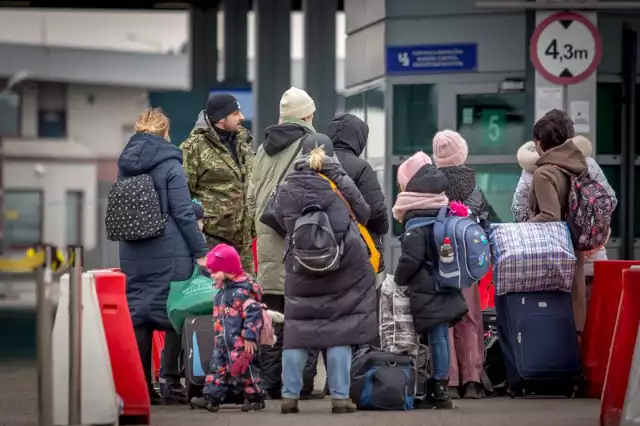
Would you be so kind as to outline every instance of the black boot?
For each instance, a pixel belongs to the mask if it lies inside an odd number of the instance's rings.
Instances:
[[[427,381],[427,394],[425,400],[420,402],[420,404],[415,406],[416,408],[427,409],[452,409],[453,407],[448,388],[448,380],[437,380],[432,378]]]
[[[265,399],[263,395],[250,395],[245,398],[244,403],[241,409],[244,412],[254,411],[258,411],[262,410],[266,407],[265,403]]]
[[[200,409],[205,409],[211,412],[215,412],[219,411],[220,407],[220,400],[205,395],[201,397],[193,397],[190,402],[190,408],[193,409],[197,408]]]
[[[179,377],[177,378],[167,378],[164,385],[162,393],[162,405],[182,405],[187,404],[186,390],[180,381]]]

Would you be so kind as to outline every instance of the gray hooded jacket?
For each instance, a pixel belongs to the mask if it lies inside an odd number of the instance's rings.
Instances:
[[[539,156],[535,149],[535,143],[531,141],[521,146],[517,153],[517,158],[518,162],[523,169],[517,186],[514,194],[511,209],[515,217],[516,222],[527,222],[534,214],[530,211],[529,202],[529,195],[533,176]],[[609,195],[613,198],[614,208],[617,204],[617,200],[615,192],[609,184],[605,175],[601,168],[592,157],[592,147],[591,143],[588,139],[581,137],[575,137],[574,142],[582,152],[586,160],[590,176],[603,186]],[[585,260],[585,276],[593,276],[593,260],[607,260],[606,249],[603,247],[597,252]]]

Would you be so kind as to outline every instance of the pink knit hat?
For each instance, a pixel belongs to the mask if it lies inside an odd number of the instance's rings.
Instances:
[[[229,245],[225,244],[217,244],[207,255],[207,267],[212,273],[221,272],[231,275],[236,276],[242,275],[244,273],[239,255],[235,249]]]
[[[409,182],[418,171],[423,167],[428,164],[433,164],[430,158],[426,153],[419,151],[411,157],[403,162],[399,167],[397,173],[397,180],[403,192]]]
[[[446,167],[461,166],[466,162],[468,154],[468,145],[464,138],[457,132],[450,130],[439,131],[434,137],[433,142],[433,153],[434,161],[437,167]]]

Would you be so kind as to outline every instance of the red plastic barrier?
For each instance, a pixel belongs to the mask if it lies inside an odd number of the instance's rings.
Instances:
[[[582,344],[581,348],[584,372],[587,379],[586,396],[593,398],[601,398],[609,355],[622,289],[622,271],[634,265],[640,265],[640,261],[628,261],[610,260],[608,261],[595,261],[594,266],[594,281],[589,302],[585,327],[582,337]]]
[[[611,349],[602,396],[600,422],[601,426],[619,426],[622,414],[627,387],[640,321],[640,269],[628,269],[623,272],[623,289],[616,321]]]
[[[125,275],[120,272],[106,270],[94,272],[96,291],[102,317],[113,373],[116,391],[123,401],[123,416],[137,419],[136,423],[150,424],[150,400],[147,386],[126,298],[125,287]]]
[[[157,384],[159,382],[160,376],[162,353],[164,348],[165,342],[165,332],[159,331],[154,331],[153,335],[152,352],[152,360],[153,376]]]
[[[481,310],[483,311],[488,308],[495,308],[495,287],[492,281],[492,269],[490,269],[488,273],[481,279],[479,283],[479,287],[481,306]]]

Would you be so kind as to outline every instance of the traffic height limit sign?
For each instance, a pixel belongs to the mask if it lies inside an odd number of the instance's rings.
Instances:
[[[552,14],[542,21],[536,28],[530,42],[530,58],[537,71],[547,80],[552,83],[562,85],[576,84],[582,82],[595,72],[602,56],[602,41],[597,27],[587,18],[581,14],[570,12]]]

